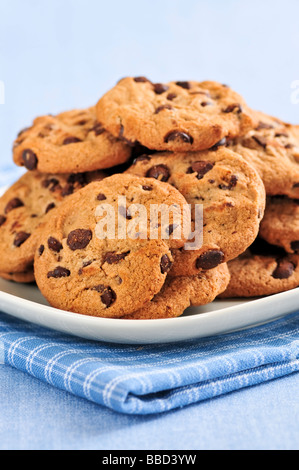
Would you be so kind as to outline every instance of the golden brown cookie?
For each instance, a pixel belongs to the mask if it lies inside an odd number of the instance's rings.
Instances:
[[[258,125],[254,129],[249,131],[244,137],[237,138],[228,144],[230,148],[238,153],[257,169],[265,185],[267,195],[285,195],[291,198],[299,198],[299,126],[294,126],[283,122],[277,119],[260,112],[257,112]]]
[[[173,82],[165,84],[153,83],[144,77],[129,77],[123,79],[100,99],[97,105],[97,118],[114,137],[122,138],[131,144],[139,143],[150,149],[162,151],[196,151],[211,148],[224,138],[230,138],[245,134],[255,123],[252,111],[248,107],[241,96],[226,86],[213,81],[198,82],[194,81],[182,82]]]
[[[236,259],[229,262],[228,265],[231,277],[230,282],[225,292],[218,297],[222,298],[253,297],[266,296],[290,290],[299,286],[299,256],[294,254],[287,254],[283,249],[270,245],[258,238],[255,243],[243,254]]]
[[[173,234],[162,237],[162,231],[157,239],[151,239],[150,222],[150,210],[153,204],[162,204],[179,207],[185,205],[186,201],[176,189],[166,183],[133,176],[119,174],[107,178],[100,182],[92,183],[69,198],[55,213],[43,231],[34,264],[36,281],[41,291],[51,305],[57,308],[88,315],[103,317],[121,317],[136,311],[161,290],[172,264],[171,247],[185,244],[185,238],[175,239]],[[146,224],[143,228],[134,226],[137,215],[133,214],[132,206],[146,208]],[[122,197],[126,198],[127,204],[124,204]],[[125,231],[119,231],[120,224]]]
[[[222,263],[234,258],[246,250],[256,238],[264,211],[265,203],[265,192],[263,184],[257,172],[237,154],[224,147],[220,147],[214,151],[191,152],[183,154],[157,153],[151,156],[145,155],[136,159],[134,164],[128,169],[127,173],[168,182],[180,191],[192,208],[194,231],[194,210],[196,205],[203,207],[202,247],[190,250],[185,249],[173,250],[174,263],[170,275],[175,276],[182,275],[186,276],[195,275],[202,270],[211,269]]]
[[[88,184],[91,180],[102,179],[105,175],[101,172],[95,172],[83,174],[43,174],[36,172],[27,172],[14,184],[5,193],[0,199],[0,245],[1,249],[0,264],[0,272],[7,273],[23,273],[32,270],[32,266],[35,252],[43,225],[52,217],[53,212],[69,195]]]
[[[36,282],[35,281],[35,279],[34,274],[33,269],[26,271],[28,272],[20,273],[1,273],[0,271],[0,278],[17,283],[22,283],[27,284]]]
[[[25,166],[29,171],[36,170],[45,173],[76,173],[87,172],[109,168],[126,162],[131,157],[131,148],[122,141],[114,137],[97,121],[95,107],[82,110],[75,110],[62,113],[56,116],[44,116],[36,118],[32,126],[20,132],[14,144],[13,154],[14,162],[20,166]]]
[[[226,264],[224,263],[219,266],[208,271],[200,273],[196,276],[185,276],[173,278],[167,278],[163,287],[159,293],[141,309],[126,317],[126,319],[157,319],[178,317],[183,314],[186,309],[191,306],[200,306],[210,303],[227,288],[230,279],[230,275]]]
[[[259,235],[270,244],[279,246],[285,249],[286,252],[299,254],[299,200],[290,199],[286,197],[268,197],[264,217],[261,223]]]

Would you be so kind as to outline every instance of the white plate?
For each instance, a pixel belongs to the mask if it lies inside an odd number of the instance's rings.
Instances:
[[[283,293],[263,298],[248,300],[217,300],[203,307],[191,307],[180,318],[153,320],[122,320],[91,317],[55,309],[49,305],[35,285],[17,284],[0,279],[0,310],[17,318],[72,335],[91,340],[130,344],[145,344],[167,342],[174,342],[221,334],[250,327],[277,319],[299,309],[299,288]],[[0,195],[4,192],[4,188],[0,188]]]
[[[27,321],[65,333],[91,340],[130,344],[145,344],[167,342],[175,342],[220,334],[250,327],[263,323],[271,321],[295,311],[299,309],[299,288],[290,291],[259,299],[245,300],[216,300],[207,306],[190,308],[180,317],[171,319],[149,320],[132,320],[110,319],[91,317],[56,309],[49,306],[35,285],[22,285],[0,280],[0,310],[23,320]]]

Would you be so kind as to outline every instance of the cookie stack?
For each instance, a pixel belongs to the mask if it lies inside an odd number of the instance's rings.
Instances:
[[[265,295],[291,289],[299,285],[299,205],[299,126],[293,126],[250,109],[241,96],[228,87],[216,82],[186,82],[154,83],[144,77],[124,78],[91,108],[36,118],[31,127],[20,132],[13,146],[13,160],[28,171],[0,198],[0,241],[4,256],[0,260],[0,277],[18,282],[35,282],[51,305],[64,310],[101,317],[132,319],[170,318],[180,316],[190,305],[199,306],[211,302],[217,297],[244,297]],[[152,224],[152,207],[166,207],[173,208],[166,224],[159,218]],[[201,243],[190,247],[190,232],[195,239],[198,234],[198,207],[202,208]],[[177,230],[189,222],[191,231]],[[138,218],[143,209],[145,214],[141,222]]]

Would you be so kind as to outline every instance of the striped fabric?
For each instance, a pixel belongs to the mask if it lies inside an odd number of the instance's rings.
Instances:
[[[0,312],[0,356],[4,363],[23,371],[55,387],[122,413],[133,414],[161,413],[172,409],[215,397],[299,371],[299,314],[293,314],[274,322],[247,330],[225,335],[181,343],[138,346],[92,342],[71,337],[18,320]]]

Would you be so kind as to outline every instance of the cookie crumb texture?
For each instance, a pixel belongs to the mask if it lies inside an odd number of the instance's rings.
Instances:
[[[34,266],[36,281],[42,293],[54,307],[83,314],[102,317],[117,318],[125,316],[141,308],[161,290],[172,265],[171,247],[184,245],[185,239],[175,239],[171,236],[167,239],[150,239],[149,232],[145,232],[145,239],[131,237],[110,239],[97,237],[96,227],[98,222],[97,209],[103,202],[110,205],[118,215],[117,219],[129,226],[133,219],[126,209],[119,211],[118,196],[124,196],[133,204],[143,204],[150,218],[149,208],[151,203],[185,205],[186,201],[178,191],[166,183],[133,176],[120,174],[106,178],[100,182],[91,183],[85,188],[79,191],[62,204],[45,227],[36,253]]]
[[[216,268],[201,273],[196,276],[183,276],[175,278],[167,278],[165,283],[160,292],[150,301],[146,303],[144,307],[125,318],[134,320],[147,319],[152,319],[173,318],[182,315],[186,309],[192,306],[198,306],[205,305],[211,302],[227,288],[230,279],[230,275],[226,264],[224,263]]]
[[[289,124],[285,123],[278,119],[261,112],[256,112],[256,119],[259,123],[244,136],[240,136],[228,142],[228,147],[240,154],[248,162],[254,166],[259,173],[264,183],[266,190],[268,196],[284,195],[293,198],[299,198],[299,126]]]
[[[170,276],[185,275],[183,276],[196,275],[201,271],[214,268],[220,264],[236,257],[245,251],[254,241],[258,233],[260,222],[264,214],[265,202],[265,191],[264,186],[257,172],[238,155],[225,147],[221,147],[212,151],[180,153],[159,153],[138,157],[127,172],[136,175],[166,182],[177,188],[191,206],[192,210],[193,225],[192,229],[194,232],[194,210],[196,205],[202,206],[203,211],[202,246],[195,250],[179,249],[173,250],[174,261]]]
[[[123,79],[100,99],[97,105],[97,117],[107,130],[117,137],[132,145],[138,143],[150,149],[162,151],[196,151],[210,148],[216,145],[225,138],[232,138],[244,134],[255,125],[254,114],[248,107],[241,96],[228,87],[219,83],[210,81],[200,82],[190,81],[186,82],[154,83],[144,77],[129,77]]]
[[[20,166],[24,166],[29,171],[37,170],[44,173],[79,173],[105,169],[119,165],[129,160],[132,150],[126,143],[117,139],[107,132],[96,117],[95,106],[87,109],[68,111],[55,116],[48,115],[36,118],[31,127],[21,131],[14,143],[13,150],[13,158],[15,163]]]
[[[269,244],[259,238],[255,242],[244,254],[228,263],[231,279],[227,289],[224,293],[220,295],[221,298],[248,297],[256,297],[270,295],[290,290],[299,286],[299,255],[291,254],[286,253],[283,249]]]
[[[267,201],[265,214],[260,227],[260,237],[267,241],[269,243],[284,248],[287,253],[292,253],[299,254],[299,200],[290,199],[286,197],[269,197]]]
[[[17,182],[12,185],[0,199],[0,243],[2,255],[0,259],[0,273],[6,273],[6,277],[12,273],[15,279],[24,279],[24,274],[32,271],[34,256],[44,225],[53,215],[61,203],[74,193],[94,180],[101,180],[106,176],[102,171],[80,174],[43,174],[33,171],[24,174]]]

